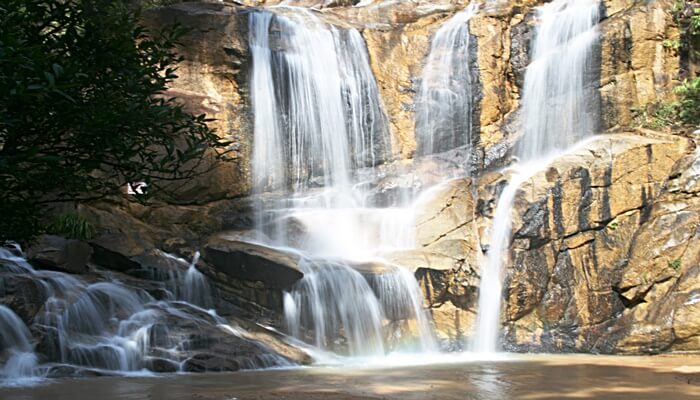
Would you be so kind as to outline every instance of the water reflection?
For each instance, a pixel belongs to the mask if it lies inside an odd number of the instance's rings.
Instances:
[[[477,374],[468,375],[470,382],[476,389],[480,395],[495,399],[503,399],[507,398],[506,395],[507,383],[504,379],[503,375],[496,365],[492,367],[485,367]]]
[[[472,399],[476,400],[505,399],[635,399],[697,399],[700,394],[700,357],[615,357],[593,356],[519,356],[510,361],[475,361],[467,363],[437,364],[416,366],[373,368],[304,368],[293,370],[261,371],[227,374],[173,375],[156,378],[94,378],[78,380],[63,380],[33,388],[1,389],[0,398],[6,400],[90,400],[94,399],[115,400],[147,399],[152,400],[189,400],[268,399],[309,400],[378,398],[389,399]]]

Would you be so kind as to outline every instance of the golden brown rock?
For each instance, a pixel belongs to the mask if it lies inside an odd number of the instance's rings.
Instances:
[[[178,78],[166,94],[176,97],[184,102],[188,110],[196,114],[204,113],[214,120],[210,125],[224,141],[232,143],[225,162],[217,161],[211,153],[197,169],[200,174],[193,179],[172,185],[169,189],[176,193],[167,200],[177,203],[205,202],[247,194],[250,188],[249,166],[252,131],[247,96],[248,75],[246,68],[249,62],[247,35],[247,15],[237,7],[220,3],[184,3],[148,11],[144,19],[147,26],[154,30],[165,24],[178,22],[191,31],[180,39],[181,45],[178,50],[185,60],[177,67]]]

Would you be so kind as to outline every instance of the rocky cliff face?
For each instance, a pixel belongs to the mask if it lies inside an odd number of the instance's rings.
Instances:
[[[663,46],[663,41],[679,35],[669,14],[670,1],[611,0],[602,2],[601,43],[596,56],[600,67],[593,82],[601,94],[601,127],[617,133],[600,137],[583,148],[556,160],[550,167],[528,180],[519,190],[512,213],[513,233],[507,274],[503,318],[505,342],[513,350],[617,352],[652,352],[700,349],[700,248],[698,243],[700,173],[694,141],[681,136],[632,130],[633,110],[670,97],[679,66],[678,55]],[[213,164],[213,170],[181,187],[181,202],[207,204],[182,206],[166,204],[145,207],[123,200],[86,206],[82,210],[98,222],[94,259],[133,267],[139,256],[157,247],[185,255],[205,246],[206,238],[220,230],[248,228],[251,217],[246,199],[229,200],[250,194],[250,157],[252,122],[248,85],[250,62],[247,21],[251,6],[278,2],[251,2],[233,3],[183,3],[147,12],[146,21],[152,27],[177,20],[193,30],[184,38],[183,54],[186,58],[172,93],[183,99],[191,109],[211,115],[221,136],[236,142],[233,162]],[[473,122],[480,132],[474,140],[480,170],[475,178],[454,180],[439,189],[422,208],[417,221],[419,249],[392,255],[393,260],[416,271],[441,338],[455,347],[472,332],[481,264],[489,245],[487,235],[497,198],[508,177],[492,171],[504,162],[519,131],[517,113],[535,18],[533,11],[539,0],[489,1],[470,22],[470,31],[477,44],[473,57],[479,73]],[[466,1],[377,1],[365,7],[351,7],[357,1],[308,1],[305,5],[321,5],[320,17],[333,24],[354,26],[362,32],[390,123],[394,158],[403,162],[387,167],[399,170],[411,162],[416,150],[415,123],[417,93],[432,34],[452,15],[466,6]],[[272,259],[279,256],[234,248],[210,240],[202,269],[211,277],[226,300],[249,310],[250,319],[262,315],[273,324],[278,323],[281,305],[280,284],[222,267],[231,256],[242,266],[257,257]],[[416,172],[427,185],[435,177],[428,163]]]
[[[180,195],[173,200],[180,203],[201,203],[228,197],[235,197],[248,193],[250,189],[250,149],[252,141],[252,121],[250,113],[248,86],[248,70],[250,61],[248,51],[248,21],[245,13],[234,8],[212,3],[187,3],[169,7],[161,8],[147,14],[145,24],[155,31],[161,26],[177,22],[191,30],[181,40],[180,51],[185,60],[178,66],[178,82],[166,93],[184,101],[190,111],[197,114],[204,113],[215,120],[212,124],[222,139],[234,143],[227,163],[217,162],[213,157],[201,167],[203,173],[196,179],[189,181],[174,189]]]
[[[690,145],[686,140],[663,136],[627,137],[620,135],[599,139],[582,153],[575,153],[557,160],[550,168],[523,185],[522,191],[532,193],[519,198],[506,296],[507,339],[515,346],[553,350],[578,350],[597,352],[654,352],[683,348],[700,334],[684,314],[698,312],[687,280],[697,275],[696,250],[692,248],[697,227],[694,206],[676,195],[675,185],[686,185],[688,181],[678,182],[676,164],[685,157]]]
[[[529,179],[519,189],[512,212],[513,231],[504,296],[505,344],[517,350],[651,353],[663,351],[696,349],[700,332],[697,325],[698,268],[695,236],[698,228],[694,191],[697,182],[695,144],[684,138],[647,132],[643,134],[622,134],[601,136],[583,148],[555,160],[548,168]],[[507,177],[497,174],[483,177],[477,184],[478,196],[455,196],[456,190],[467,186],[457,181],[436,202],[434,209],[439,211],[422,231],[440,239],[424,247],[425,260],[415,263],[432,306],[440,332],[452,341],[469,335],[476,307],[476,290],[479,285],[481,250],[488,248],[488,235],[475,235],[470,232],[487,230],[499,192],[505,185]],[[456,200],[465,209],[452,211]],[[456,240],[465,251],[454,251]],[[465,224],[455,232],[451,226]],[[432,261],[452,258],[445,263]]]

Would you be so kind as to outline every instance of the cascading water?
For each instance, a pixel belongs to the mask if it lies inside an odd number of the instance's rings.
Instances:
[[[535,160],[556,151],[562,151],[596,131],[599,113],[598,79],[596,79],[593,53],[598,40],[599,2],[595,0],[578,0],[570,1],[556,0],[537,9],[537,18],[539,22],[532,50],[532,60],[526,71],[522,103],[523,138],[519,141],[516,154],[522,162]]]
[[[372,275],[369,279],[370,285],[378,295],[383,310],[391,321],[414,321],[416,326],[413,330],[417,333],[416,337],[419,341],[415,347],[424,352],[434,351],[437,347],[432,330],[432,325],[428,316],[423,310],[423,297],[414,275],[406,269],[397,268],[387,273]]]
[[[503,279],[503,266],[511,238],[511,211],[513,202],[520,185],[547,165],[556,154],[569,148],[578,141],[595,133],[597,117],[596,108],[598,92],[589,80],[594,74],[591,55],[598,38],[599,5],[597,0],[556,0],[538,8],[537,17],[539,22],[533,47],[533,58],[526,72],[522,105],[522,118],[523,134],[516,148],[515,154],[520,160],[515,173],[500,195],[490,232],[490,245],[486,263],[482,268],[476,326],[472,343],[472,350],[481,353],[492,353],[498,350],[498,341]]]
[[[387,318],[397,317],[414,319],[420,327],[415,334],[422,338],[421,348],[432,348],[432,334],[415,279],[407,280],[402,271],[381,261],[381,252],[413,247],[413,212],[409,206],[394,208],[374,208],[368,200],[367,190],[370,185],[361,179],[373,178],[374,167],[388,159],[391,153],[386,114],[383,110],[363,39],[357,30],[328,26],[307,10],[283,7],[273,13],[266,11],[251,13],[249,21],[250,41],[253,63],[251,86],[255,121],[253,168],[257,193],[287,188],[291,192],[258,204],[257,239],[268,245],[289,248],[301,253],[299,268],[306,274],[285,297],[284,306],[288,333],[324,349],[355,355],[376,355],[386,353],[385,328]],[[401,277],[393,281],[395,293],[403,293],[395,299],[388,297],[370,284],[377,271],[359,271],[354,268],[359,263],[382,263],[382,275]]]
[[[207,281],[195,268],[196,256],[185,272],[173,275],[181,278],[172,281],[165,279],[165,287],[177,287],[174,292],[157,290],[165,299],[159,301],[145,290],[122,283],[110,276],[103,276],[104,282],[90,283],[84,279],[61,272],[36,270],[20,255],[0,246],[0,294],[5,294],[7,284],[14,282],[30,282],[38,288],[37,294],[45,303],[28,323],[40,333],[41,365],[35,351],[30,332],[24,322],[9,308],[0,305],[0,385],[21,383],[25,380],[50,374],[53,368],[87,369],[131,373],[152,367],[152,363],[169,364],[171,370],[178,370],[194,348],[193,340],[197,334],[192,329],[223,332],[227,329],[222,319],[212,312],[187,302],[187,298],[200,304],[212,304]],[[285,359],[263,358],[253,360],[241,359],[241,366],[250,368],[289,365]]]
[[[23,384],[26,380],[30,380],[37,376],[37,368],[38,362],[31,343],[32,339],[31,334],[22,320],[10,309],[4,305],[0,305],[0,356],[6,360],[4,366],[0,370],[0,378],[3,378],[12,383]]]
[[[259,191],[291,186],[296,192],[302,192],[313,186],[321,185],[327,188],[347,188],[354,167],[371,167],[387,157],[388,143],[386,117],[381,107],[377,87],[370,68],[364,43],[359,33],[353,29],[342,30],[324,24],[307,9],[281,8],[287,12],[283,15],[262,12],[250,13],[250,43],[253,59],[251,89],[255,119],[253,173],[259,175],[255,182]]]
[[[213,308],[213,296],[212,289],[207,279],[196,267],[200,257],[199,251],[196,251],[191,262],[178,257],[165,253],[160,252],[159,255],[166,258],[174,261],[175,267],[169,268],[164,275],[159,269],[152,270],[152,279],[165,282],[168,289],[173,295],[173,299],[180,300],[196,305],[205,309],[209,309]],[[180,267],[187,266],[184,271]]]
[[[251,50],[253,65],[251,76],[251,94],[253,107],[256,111],[254,115],[255,133],[253,151],[253,166],[259,166],[266,165],[266,168],[253,168],[253,186],[259,192],[267,190],[277,190],[287,185],[287,173],[282,146],[268,146],[269,142],[279,144],[283,143],[277,118],[278,112],[272,72],[272,52],[269,41],[269,33],[270,25],[273,15],[269,13],[252,13],[250,19],[250,38],[249,45]]]
[[[200,306],[206,308],[211,308],[213,305],[211,293],[212,291],[207,278],[195,267],[201,254],[197,251],[194,256],[186,271],[183,285],[184,287],[183,300]]]
[[[303,258],[299,266],[305,275],[293,292],[285,295],[285,308],[289,332],[296,337],[303,337],[302,328],[307,326],[314,343],[319,348],[338,351],[347,346],[347,353],[354,355],[365,355],[382,354],[384,350],[382,332],[382,323],[384,319],[384,313],[379,302],[368,283],[360,273],[341,262],[333,263],[328,260],[315,261]]]
[[[496,206],[496,211],[489,234],[491,240],[486,263],[481,270],[481,280],[479,290],[477,317],[473,339],[471,346],[472,351],[480,353],[492,353],[498,350],[498,343],[501,301],[503,281],[503,259],[510,243],[511,227],[511,208],[520,185],[532,174],[525,173],[512,176],[510,182],[502,191]]]
[[[472,145],[472,110],[473,96],[472,85],[473,81],[470,58],[470,43],[469,21],[478,9],[477,3],[472,3],[464,10],[456,14],[440,27],[432,39],[430,52],[423,72],[417,105],[416,122],[416,130],[419,155],[428,155],[454,149],[461,146]]]

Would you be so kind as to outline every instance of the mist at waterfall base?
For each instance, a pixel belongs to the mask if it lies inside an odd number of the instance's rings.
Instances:
[[[587,84],[593,70],[592,53],[598,38],[599,4],[597,0],[555,0],[536,9],[538,23],[532,50],[532,60],[526,71],[522,104],[521,120],[523,131],[515,150],[515,156],[520,160],[510,168],[511,175],[509,183],[502,191],[497,205],[489,235],[489,248],[486,262],[482,267],[476,326],[471,351],[483,354],[495,353],[499,348],[499,333],[504,273],[504,265],[507,261],[512,232],[511,225],[511,210],[520,185],[545,168],[554,159],[566,152],[576,149],[581,142],[595,133],[598,118],[596,105],[597,89]]]

